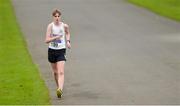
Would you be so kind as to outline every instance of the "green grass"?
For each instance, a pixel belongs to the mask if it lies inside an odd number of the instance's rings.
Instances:
[[[180,21],[180,0],[128,0],[128,1],[141,6],[151,10],[163,16],[165,16],[175,20]]]
[[[50,100],[47,87],[46,87],[44,82],[41,78],[39,74],[38,68],[33,63],[26,47],[26,44],[23,38],[22,34],[16,21],[16,20],[10,0],[0,0],[0,105],[10,104],[8,105],[14,104],[18,105],[19,104],[50,104]]]

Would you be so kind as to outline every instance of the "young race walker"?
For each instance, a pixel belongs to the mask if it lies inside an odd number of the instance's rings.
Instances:
[[[69,27],[68,25],[62,22],[61,17],[61,12],[57,9],[52,12],[53,19],[53,23],[52,21],[47,27],[47,30],[46,35],[45,42],[49,44],[48,49],[48,61],[50,62],[54,75],[54,76],[56,83],[57,87],[56,94],[57,92],[57,97],[60,98],[62,97],[63,91],[62,93],[64,82],[64,70],[66,58],[65,59],[66,52],[66,48],[71,48],[70,40],[70,36]]]

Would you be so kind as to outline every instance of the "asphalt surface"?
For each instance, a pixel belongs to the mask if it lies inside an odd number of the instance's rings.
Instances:
[[[26,40],[29,51],[35,64],[39,67],[40,73],[46,84],[49,90],[52,104],[67,104],[71,105],[76,104],[87,104],[91,105],[96,104],[106,105],[110,104],[114,105],[137,104],[147,104],[151,105],[166,104],[180,104],[180,23],[161,17],[142,8],[133,5],[126,2],[126,0],[12,0],[17,17],[19,23]],[[72,50],[67,50],[67,59],[65,71],[65,78],[64,95],[61,100],[57,99],[55,89],[55,83],[51,69],[47,59],[47,44],[44,43],[46,28],[48,24],[52,21],[51,13],[54,8],[58,8],[62,11],[63,21],[70,25]]]

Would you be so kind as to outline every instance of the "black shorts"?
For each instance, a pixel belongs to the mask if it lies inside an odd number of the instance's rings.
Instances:
[[[59,61],[66,61],[65,55],[66,53],[66,49],[62,49],[58,50],[50,49],[49,47],[48,52],[48,61],[51,63],[55,63]]]

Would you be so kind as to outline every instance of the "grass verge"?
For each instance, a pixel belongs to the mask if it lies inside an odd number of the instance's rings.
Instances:
[[[153,11],[158,14],[160,14],[160,15],[168,17],[175,20],[180,21],[180,0],[127,0],[130,2],[140,6],[144,7]]]
[[[17,23],[10,0],[0,0],[0,103],[1,105],[10,104],[8,105],[14,104],[18,105],[19,104],[50,104],[48,90],[44,82],[41,78],[38,72],[39,72],[37,67],[33,63],[26,47],[26,44],[24,40],[21,32]]]

